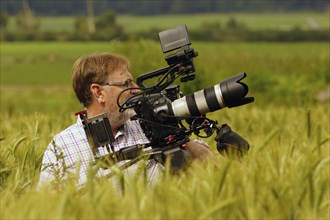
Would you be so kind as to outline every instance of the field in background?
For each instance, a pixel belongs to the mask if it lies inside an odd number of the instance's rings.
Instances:
[[[329,87],[329,45],[325,43],[215,43],[193,42],[192,47],[200,53],[195,60],[196,68],[196,80],[181,86],[186,93],[213,85],[230,76],[245,71],[249,75],[244,81],[250,86],[250,94],[256,97],[255,103],[237,108],[220,110],[207,115],[211,118],[230,125],[252,144],[248,155],[242,163],[231,161],[217,154],[213,138],[206,139],[220,160],[220,167],[215,167],[210,163],[206,165],[197,164],[185,174],[175,177],[165,174],[156,187],[151,189],[135,179],[126,179],[127,189],[123,195],[115,194],[105,179],[89,183],[82,191],[78,191],[70,184],[62,190],[46,191],[36,191],[42,154],[53,136],[76,120],[74,113],[82,108],[76,101],[70,85],[70,73],[73,62],[80,55],[97,51],[109,51],[124,54],[131,59],[135,76],[166,66],[158,42],[141,41],[137,42],[43,43],[1,43],[1,81],[0,186],[1,195],[0,212],[1,219],[89,218],[93,219],[110,218],[150,218],[169,219],[173,218],[260,219],[264,218],[281,219],[326,219],[330,218],[329,178],[330,149],[329,140],[329,100],[321,101],[317,95]]]
[[[263,105],[265,101],[278,104],[298,104],[302,101],[314,102],[318,94],[326,88],[330,81],[328,62],[329,56],[327,43],[256,43],[217,43],[193,42],[192,46],[200,55],[195,59],[196,71],[196,80],[181,86],[186,94],[213,85],[230,76],[243,72],[248,74],[246,81],[250,85],[252,94],[257,96],[258,103]],[[70,89],[71,81],[71,70],[73,62],[81,55],[99,51],[107,51],[124,54],[131,60],[133,73],[135,78],[144,73],[166,66],[165,57],[162,53],[158,42],[147,41],[129,42],[121,43],[115,42],[88,42],[84,43],[74,42],[65,42],[1,43],[1,79],[2,93],[6,96],[6,88],[15,91],[33,86],[37,88],[45,86],[47,90],[61,86]]]
[[[131,32],[150,29],[151,27],[164,28],[164,29],[173,27],[179,24],[187,24],[190,30],[195,30],[203,26],[204,23],[211,22],[218,22],[224,26],[225,26],[230,19],[235,19],[237,22],[245,24],[247,28],[254,30],[269,29],[288,29],[299,26],[304,29],[310,29],[312,23],[318,24],[320,28],[327,28],[329,23],[328,20],[329,15],[326,13],[270,13],[250,14],[248,13],[210,14],[182,15],[146,17],[126,16],[118,16],[118,23],[122,25],[127,32]],[[137,21],[140,25],[135,25]]]
[[[325,12],[323,13],[309,12],[289,13],[274,12],[270,13],[263,13],[255,14],[245,13],[213,14],[176,15],[148,16],[117,15],[117,23],[122,26],[125,32],[130,33],[138,31],[145,31],[150,30],[150,28],[165,29],[177,26],[179,24],[187,24],[190,30],[195,30],[201,27],[205,22],[218,22],[225,26],[229,20],[234,18],[237,21],[246,25],[250,29],[254,30],[267,29],[282,29],[284,30],[296,27],[300,27],[304,29],[323,28],[328,28],[329,24],[329,14]],[[39,17],[41,31],[42,30],[57,31],[71,31],[74,27],[74,17]],[[16,27],[14,18],[13,17],[9,20],[9,24],[8,26],[9,30],[14,30]]]

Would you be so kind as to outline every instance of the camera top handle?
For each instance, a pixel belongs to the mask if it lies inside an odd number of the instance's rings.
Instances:
[[[171,52],[169,51],[177,50],[174,54],[168,55],[165,59],[169,66],[147,73],[142,75],[137,78],[137,85],[141,88],[147,88],[147,86],[143,83],[145,80],[153,78],[164,74],[164,79],[168,74],[172,74],[175,72],[182,76],[181,82],[185,82],[194,79],[194,75],[188,75],[195,71],[193,60],[194,57],[198,56],[198,53],[194,51],[194,49],[190,48],[191,43],[186,25],[180,25],[180,26],[160,32],[159,37],[163,52],[164,53]],[[173,81],[169,82],[168,81],[168,85],[172,83],[176,77],[172,77]],[[152,87],[159,86],[158,84]]]
[[[148,79],[158,76],[162,75],[168,72],[171,68],[170,66],[166,67],[147,73],[146,73],[138,77],[136,83],[137,81],[137,85],[141,88],[145,88],[147,87],[143,82]]]

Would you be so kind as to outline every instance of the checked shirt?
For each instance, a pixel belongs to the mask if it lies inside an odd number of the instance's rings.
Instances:
[[[41,172],[38,187],[50,182],[57,177],[67,178],[69,174],[78,175],[78,187],[86,183],[88,177],[88,173],[91,168],[91,164],[95,162],[92,151],[89,144],[80,118],[78,117],[77,123],[72,125],[55,136],[44,153]],[[138,121],[134,121],[128,120],[119,130],[115,136],[115,140],[113,144],[115,151],[117,151],[123,148],[136,145],[145,144],[149,142],[142,130]],[[153,160],[149,160],[146,166],[148,183],[151,184],[155,183],[157,174],[164,169],[162,165]],[[133,176],[139,165],[139,163],[135,163],[123,171],[124,175]],[[98,177],[108,175],[112,171],[109,169],[105,169],[99,168],[95,176]],[[106,148],[101,147],[97,149],[100,156],[108,154]],[[118,187],[118,180],[112,177],[111,180],[115,187]],[[121,165],[127,163],[127,161],[121,161],[115,165]]]

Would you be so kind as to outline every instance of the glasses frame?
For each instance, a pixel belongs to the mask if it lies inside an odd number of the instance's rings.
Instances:
[[[124,82],[119,82],[105,83],[105,85],[110,86],[126,86],[124,87],[129,88],[132,86],[133,80],[131,79],[127,79],[129,80],[125,80]]]

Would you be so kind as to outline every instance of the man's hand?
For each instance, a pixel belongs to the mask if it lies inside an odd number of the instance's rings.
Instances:
[[[203,141],[197,140],[192,140],[188,142],[187,143],[186,149],[190,155],[192,159],[196,159],[202,161],[209,162],[212,160],[217,161],[217,159],[214,153],[210,150],[208,145]]]
[[[222,125],[218,132],[216,137],[215,140],[217,143],[217,149],[221,155],[227,156],[232,159],[234,159],[241,160],[245,154],[246,154],[250,147],[248,142],[238,134],[233,131],[232,131],[231,127],[225,124],[223,125]]]

